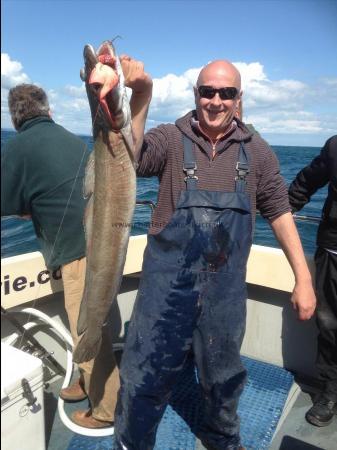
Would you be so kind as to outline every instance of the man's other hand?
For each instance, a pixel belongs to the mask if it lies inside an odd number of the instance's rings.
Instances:
[[[291,299],[294,309],[297,310],[299,320],[309,320],[313,316],[316,306],[316,298],[314,290],[312,284],[311,280],[305,282],[297,282],[294,288]]]

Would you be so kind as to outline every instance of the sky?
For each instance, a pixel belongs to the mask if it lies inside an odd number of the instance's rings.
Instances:
[[[34,83],[44,88],[48,95],[54,120],[76,134],[91,135],[91,117],[85,90],[79,75],[83,62],[83,46],[89,43],[96,49],[104,40],[115,39],[114,44],[118,54],[127,54],[144,63],[146,71],[150,73],[154,82],[153,96],[147,120],[147,128],[174,121],[194,107],[193,87],[201,68],[211,60],[226,59],[234,63],[241,73],[243,94],[244,121],[252,124],[271,145],[285,145],[322,147],[327,139],[337,132],[337,0],[169,0],[131,1],[37,0],[1,0],[1,128],[12,128],[7,103],[8,89],[20,83]]]

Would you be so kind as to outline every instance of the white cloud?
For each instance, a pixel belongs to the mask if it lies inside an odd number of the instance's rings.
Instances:
[[[295,117],[290,114],[286,117],[276,117],[272,115],[265,116],[253,115],[247,117],[247,123],[253,123],[255,128],[261,133],[293,134],[291,133],[298,134],[319,133],[323,131],[320,121],[314,117],[309,118],[307,114],[305,114]]]
[[[242,88],[245,89],[248,84],[255,82],[261,82],[267,80],[266,74],[264,72],[264,66],[258,62],[248,63],[240,62],[236,62],[232,64],[234,64],[241,74],[241,78]]]
[[[337,88],[337,78],[322,78],[322,82],[323,82],[327,85],[332,87]]]
[[[56,91],[52,89],[50,89],[50,91],[49,89],[47,93],[49,101],[49,102],[53,101],[57,101],[59,97],[59,93]]]
[[[328,136],[333,128],[337,129],[337,110],[328,116],[323,113],[315,112],[321,110],[326,100],[331,104],[331,99],[337,96],[337,79],[331,78],[322,80],[313,86],[308,85],[299,80],[286,79],[274,80],[269,79],[262,64],[255,62],[249,63],[238,62],[233,63],[241,73],[243,93],[244,120],[248,123],[253,123],[260,133],[293,134],[307,134],[326,133]],[[170,74],[160,79],[154,79],[154,92],[149,114],[153,126],[164,119],[171,122],[194,107],[193,85],[195,84],[200,68],[195,68],[188,71],[179,76]]]
[[[242,80],[244,119],[247,123],[252,123],[260,133],[269,135],[288,136],[291,145],[291,136],[299,135],[313,138],[332,135],[337,129],[337,77],[322,77],[316,80],[310,85],[299,80],[291,79],[271,80],[262,64],[256,61],[251,63],[241,62],[233,63],[240,71]],[[154,78],[153,96],[146,126],[148,128],[156,126],[164,122],[172,122],[195,107],[193,89],[200,71],[201,67],[191,68],[180,74],[170,73],[160,78]],[[47,91],[54,119],[66,128],[76,133],[83,134],[91,134],[91,116],[84,83],[77,85],[67,85],[60,89],[51,89]],[[30,77],[25,73],[22,65],[19,61],[15,61],[7,54],[1,54],[2,64],[2,97],[1,112],[4,128],[10,123],[7,105],[7,97],[8,89],[16,84],[24,82],[31,82]]]
[[[299,101],[304,97],[308,87],[300,81],[287,79],[274,81],[269,80],[263,66],[257,62],[249,63],[237,62],[233,64],[240,70],[242,81],[242,86],[244,94],[243,101],[244,107],[247,111],[280,109],[297,109],[299,105]],[[193,68],[185,72],[181,75],[169,74],[159,79],[155,77],[154,82],[153,96],[150,111],[150,117],[154,120],[163,119],[172,121],[177,117],[182,115],[194,107],[194,102],[193,87],[196,83],[197,77],[201,68]]]
[[[188,70],[181,75],[169,74],[161,78],[154,78],[153,83],[153,97],[152,97],[150,113],[157,117],[156,121],[159,120],[163,121],[172,120],[173,117],[178,117],[188,112],[192,108],[194,107],[194,101],[193,86],[195,85],[200,68],[195,68]]]
[[[85,112],[89,111],[89,107],[88,100],[85,98],[81,99],[83,98],[70,99],[66,98],[61,101],[60,101],[58,106],[63,110],[71,111],[74,110],[78,112],[85,111]]]
[[[86,98],[86,93],[85,84],[83,83],[80,87],[76,86],[68,85],[65,86],[64,91],[67,94],[71,97]]]
[[[1,53],[1,119],[2,127],[9,128],[13,126],[10,119],[7,101],[8,93],[9,89],[18,84],[23,83],[28,83],[31,81],[25,72],[24,74],[23,68],[21,63],[17,61],[11,60],[10,56],[6,53]]]
[[[1,87],[4,89],[9,89],[14,86],[21,83],[29,83],[30,81],[29,77],[23,72],[23,68],[21,62],[11,60],[10,56],[5,53],[1,53]]]
[[[316,100],[317,104],[322,106],[326,105],[327,106],[332,104],[335,110],[337,102],[337,77],[335,78],[323,78],[317,81],[317,83],[313,89],[311,97]]]

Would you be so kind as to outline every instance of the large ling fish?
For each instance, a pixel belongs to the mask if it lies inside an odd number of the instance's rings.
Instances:
[[[81,70],[81,78],[85,83],[92,116],[94,148],[87,165],[84,186],[85,195],[88,199],[84,221],[86,240],[87,267],[84,292],[81,304],[77,329],[80,340],[73,354],[74,361],[78,363],[90,360],[96,356],[100,348],[102,340],[102,328],[111,306],[117,295],[120,287],[127,250],[130,227],[135,205],[136,179],[131,128],[131,115],[124,85],[124,78],[119,59],[111,42],[105,40],[95,53],[91,45],[86,45],[84,49],[85,68]]]

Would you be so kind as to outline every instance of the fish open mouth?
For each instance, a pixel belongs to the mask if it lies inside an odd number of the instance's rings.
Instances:
[[[115,54],[114,49],[110,42],[107,41],[102,44],[94,55],[95,60],[90,69],[87,80],[87,83],[93,93],[97,98],[107,120],[113,128],[116,124],[116,100],[114,97],[114,92],[119,84],[119,77],[117,67],[117,57]]]

